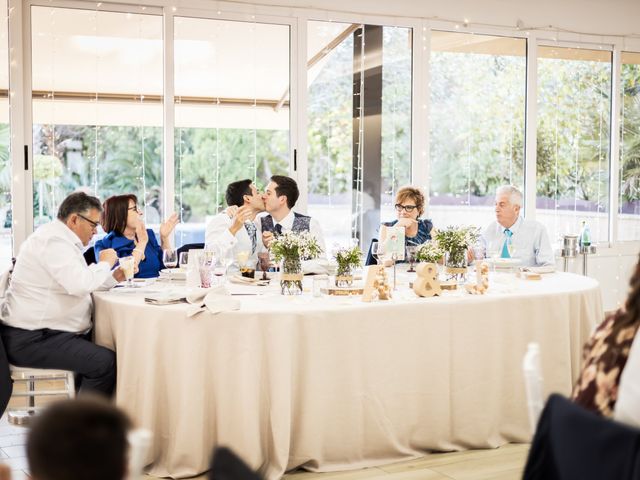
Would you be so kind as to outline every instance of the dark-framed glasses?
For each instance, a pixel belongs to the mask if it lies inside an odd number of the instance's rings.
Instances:
[[[79,213],[77,213],[78,216],[89,223],[90,223],[93,229],[97,229],[99,222],[96,222],[90,219]]]
[[[417,207],[416,205],[409,205],[395,204],[395,210],[399,212],[405,211],[409,213],[413,212]]]
[[[137,213],[142,213],[138,206],[136,205],[133,206],[128,208],[128,210],[133,210]]]

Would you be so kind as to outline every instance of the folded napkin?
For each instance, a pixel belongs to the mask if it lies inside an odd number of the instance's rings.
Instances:
[[[145,302],[150,304],[157,305],[167,305],[179,303],[186,302],[186,299],[184,294],[173,292],[157,292],[159,293],[150,294],[144,297]]]
[[[205,311],[215,314],[222,312],[240,310],[240,301],[230,295],[225,286],[217,286],[207,289],[200,289],[194,290],[187,294],[186,301],[191,304],[187,311],[187,316],[194,316],[199,313]]]

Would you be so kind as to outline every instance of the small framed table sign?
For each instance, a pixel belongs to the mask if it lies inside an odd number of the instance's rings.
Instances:
[[[403,227],[382,225],[380,235],[380,243],[382,243],[384,250],[383,250],[385,259],[392,259],[397,261],[401,261],[405,259],[405,228]]]

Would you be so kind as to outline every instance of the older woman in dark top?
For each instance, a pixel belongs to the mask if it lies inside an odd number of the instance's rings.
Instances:
[[[433,225],[430,220],[421,218],[425,211],[425,199],[424,195],[420,189],[412,186],[406,186],[401,188],[397,191],[395,203],[395,209],[397,213],[397,219],[389,222],[383,222],[382,225],[389,226],[400,226],[405,228],[405,246],[415,245],[419,245],[431,239],[431,232]],[[367,256],[366,265],[371,265],[377,263],[370,251]]]
[[[132,194],[111,196],[104,202],[101,223],[107,235],[96,243],[94,247],[97,259],[102,249],[110,248],[114,249],[119,257],[133,256],[135,260],[138,271],[134,276],[138,278],[152,278],[158,276],[160,270],[164,268],[162,260],[162,250],[170,247],[170,236],[178,221],[177,215],[173,214],[164,222],[160,226],[161,245],[159,245],[152,230],[146,229],[142,217],[142,213],[137,204],[137,197]]]

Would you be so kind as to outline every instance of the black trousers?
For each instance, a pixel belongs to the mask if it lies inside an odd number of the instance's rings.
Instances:
[[[1,325],[0,332],[8,359],[11,364],[20,367],[59,369],[72,371],[76,373],[76,388],[83,392],[91,391],[111,396],[115,388],[116,376],[116,359],[115,354],[112,350],[93,344],[90,334],[79,334],[49,329],[27,330]]]

